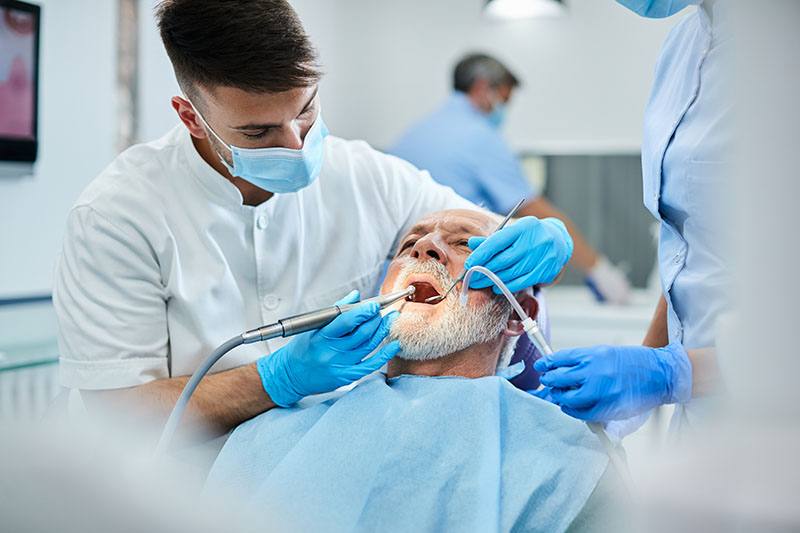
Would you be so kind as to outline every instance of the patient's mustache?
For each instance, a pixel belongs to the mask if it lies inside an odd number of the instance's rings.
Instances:
[[[431,275],[441,288],[448,288],[454,281],[454,279],[443,265],[437,261],[431,260],[420,260],[409,258],[404,258],[400,260],[401,262],[401,269],[397,279],[396,285],[403,284],[408,277],[414,274],[422,274]]]

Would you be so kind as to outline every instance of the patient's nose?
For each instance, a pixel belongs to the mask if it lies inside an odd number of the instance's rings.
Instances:
[[[446,264],[447,258],[446,251],[436,241],[431,235],[428,235],[419,239],[412,248],[411,256],[416,259],[421,260],[427,260],[432,259],[442,264]]]

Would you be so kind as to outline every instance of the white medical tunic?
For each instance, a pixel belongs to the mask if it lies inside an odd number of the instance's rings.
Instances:
[[[69,213],[63,250],[57,263],[54,285],[54,302],[59,322],[60,372],[63,386],[82,389],[111,389],[138,385],[160,378],[190,374],[215,347],[234,335],[290,315],[331,304],[354,288],[366,296],[376,292],[381,266],[399,238],[419,217],[442,208],[475,207],[406,162],[374,150],[364,142],[327,137],[321,175],[311,186],[292,194],[277,194],[259,206],[243,206],[241,193],[199,157],[185,128],[179,125],[158,141],[132,147],[122,154],[90,184]],[[285,344],[285,338],[239,347],[214,366],[216,372],[249,363]]]
[[[731,108],[726,90],[725,58],[731,43],[726,37],[725,2],[713,4],[706,2],[674,28],[667,39],[656,69],[654,85],[646,113],[642,155],[645,206],[660,221],[659,266],[662,288],[668,307],[668,333],[670,342],[680,342],[687,349],[716,346],[717,319],[728,309],[731,274],[724,222],[720,208],[724,201],[726,169],[725,161],[732,149]],[[708,402],[695,400],[676,409],[672,427],[676,435],[695,417],[706,411]]]

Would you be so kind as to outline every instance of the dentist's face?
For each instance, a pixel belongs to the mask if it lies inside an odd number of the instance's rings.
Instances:
[[[230,150],[208,131],[197,113],[201,114],[210,127],[225,144],[245,148],[257,148],[280,147],[298,149],[303,147],[303,140],[319,114],[319,102],[316,85],[277,93],[255,93],[232,87],[219,87],[208,89],[197,86],[198,95],[193,97],[194,103],[180,97],[173,98],[173,105],[192,135],[199,139],[206,139],[222,157],[232,164]],[[199,107],[196,111],[192,103]]]

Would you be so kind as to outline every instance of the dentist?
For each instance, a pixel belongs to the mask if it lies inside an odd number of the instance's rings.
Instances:
[[[180,123],[160,139],[125,150],[88,186],[69,213],[62,253],[55,271],[54,301],[59,323],[61,384],[80,391],[89,411],[109,405],[133,407],[155,426],[163,423],[190,375],[212,349],[232,334],[337,301],[351,303],[376,290],[381,267],[399,237],[422,215],[445,208],[476,208],[410,164],[372,149],[365,143],[330,136],[322,116],[317,57],[297,15],[286,0],[246,0],[226,1],[164,0],[156,11],[160,33],[183,95],[170,99]],[[192,428],[204,428],[203,436],[219,434],[272,407],[292,405],[305,396],[330,391],[375,371],[401,350],[395,342],[378,349],[395,317],[381,317],[378,306],[365,304],[313,333],[243,346],[219,362],[194,394],[187,413]],[[472,262],[495,268],[514,290],[552,281],[570,258],[572,242],[559,220],[528,218],[485,240],[477,238]]]

